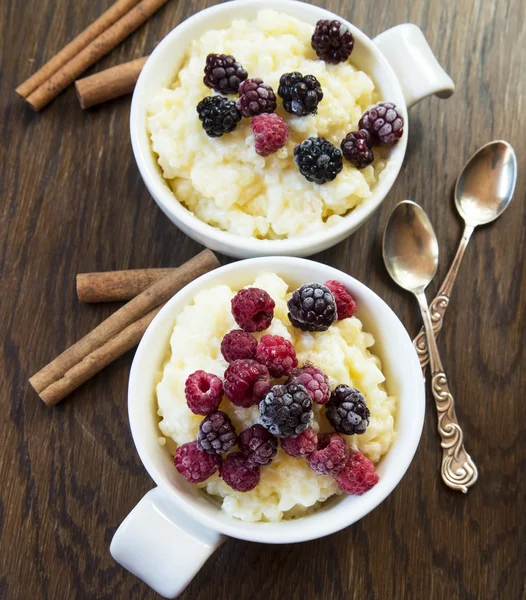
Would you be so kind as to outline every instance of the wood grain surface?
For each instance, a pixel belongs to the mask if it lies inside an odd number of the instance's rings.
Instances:
[[[526,76],[526,4],[520,0],[457,0],[346,2],[327,0],[318,2],[343,15],[371,36],[407,20],[421,26],[437,56],[456,82],[457,91],[450,100],[429,99],[412,109],[408,151],[402,172],[380,211],[353,237],[314,258],[350,272],[388,301],[413,335],[420,326],[415,302],[389,281],[380,257],[380,235],[395,202],[411,197],[423,205],[433,220],[441,246],[440,270],[428,293],[435,292],[449,265],[463,228],[453,208],[452,189],[460,167],[479,146],[497,137],[510,141],[518,153],[520,174],[514,202],[497,223],[476,231],[466,256],[439,342],[470,452],[481,470],[478,484],[465,496],[448,490],[439,480],[440,453],[434,406],[428,398],[428,414],[418,452],[403,481],[384,503],[354,526],[324,539],[298,545],[268,546],[231,539],[210,559],[183,595],[184,600],[373,599],[517,599],[525,597],[525,425],[526,353],[523,341],[526,309],[525,234]],[[0,599],[153,599],[159,596],[113,561],[108,549],[114,530],[152,484],[136,453],[127,423],[126,388],[132,353],[124,356],[53,409],[46,408],[30,388],[27,378],[108,316],[115,306],[79,304],[75,295],[75,274],[100,270],[177,266],[201,249],[169,223],[148,194],[133,160],[128,131],[129,97],[83,112],[71,87],[38,116],[14,94],[14,88],[111,4],[110,0],[3,0],[0,4],[2,75],[0,141],[0,364],[2,373],[0,435]],[[92,69],[90,73],[149,54],[159,40],[179,22],[212,2],[172,0],[150,21]]]

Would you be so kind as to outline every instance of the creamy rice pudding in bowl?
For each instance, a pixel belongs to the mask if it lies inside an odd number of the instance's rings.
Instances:
[[[404,158],[408,135],[407,108],[433,92],[444,97],[453,93],[453,83],[437,62],[418,27],[408,24],[394,28],[372,40],[345,20],[325,10],[300,2],[284,0],[239,0],[218,5],[197,13],[179,25],[158,45],[144,67],[132,97],[131,136],[135,158],[148,189],[165,214],[183,231],[208,247],[233,256],[284,255],[305,256],[334,245],[360,226],[378,207],[395,180]],[[363,114],[374,105],[387,102],[395,105],[398,117],[395,126],[401,135],[393,145],[382,147],[369,139],[375,160],[353,162],[341,156],[340,143],[350,133],[364,127]],[[276,97],[260,110],[271,112],[281,119],[285,141],[265,157],[257,149],[256,136],[262,136],[241,99],[255,78],[265,83],[264,92]],[[336,65],[318,57],[324,53],[314,49],[311,39],[319,20],[338,20],[346,36],[351,54]],[[297,148],[308,139],[326,139],[331,152],[340,153],[333,172],[309,179],[298,165],[316,155],[304,151],[299,157]],[[233,56],[242,69],[234,87],[220,88],[211,56]],[[290,99],[298,90],[288,78],[288,89],[283,83],[283,76],[299,73],[318,95],[318,101],[297,111],[297,98]],[[205,130],[205,118],[231,106],[233,123],[210,137]],[[205,65],[209,64],[208,79],[204,82]]]
[[[304,259],[277,257],[236,262],[200,277],[172,298],[150,325],[136,353],[129,383],[129,414],[134,443],[147,470],[159,487],[148,493],[118,529],[111,546],[113,557],[160,592],[172,598],[182,589],[226,535],[265,543],[291,543],[323,536],[350,525],[373,509],[394,489],[408,467],[418,444],[424,417],[424,387],[419,362],[407,332],[389,307],[369,289],[344,273]],[[310,315],[309,294],[325,302],[314,321]],[[305,377],[305,367],[311,373],[316,368],[328,377],[326,389],[322,378]],[[257,376],[251,380],[243,363],[259,364]],[[219,414],[225,429],[204,426]],[[288,392],[300,408],[295,412],[285,400]],[[192,379],[197,372],[210,375],[206,383]],[[215,399],[215,376],[223,385]],[[172,568],[184,557],[185,571]],[[229,341],[233,330],[245,340]],[[281,420],[283,403],[292,411]],[[255,289],[262,291],[262,298],[252,297]],[[203,461],[191,464],[196,452]],[[317,435],[319,444],[307,446]],[[347,291],[355,302],[346,302]],[[199,391],[213,390],[204,397]]]

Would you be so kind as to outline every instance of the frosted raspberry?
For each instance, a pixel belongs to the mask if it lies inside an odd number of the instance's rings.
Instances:
[[[336,302],[337,310],[337,318],[340,320],[351,317],[356,313],[357,309],[356,303],[345,287],[341,282],[334,280],[330,280],[325,283],[326,288],[327,286],[333,294]]]
[[[302,384],[307,390],[313,402],[320,404],[326,404],[330,396],[330,388],[329,379],[322,370],[307,362],[303,367],[294,369],[286,383]]]
[[[252,467],[240,452],[230,454],[225,458],[220,467],[220,475],[229,486],[236,491],[241,492],[247,492],[253,489],[258,485],[260,478],[260,471],[259,467]]]
[[[305,458],[317,449],[317,435],[312,427],[309,426],[306,430],[296,437],[282,438],[281,441],[281,445],[285,453],[293,457],[300,457]]]
[[[260,424],[256,424],[245,430],[239,435],[238,445],[241,452],[251,466],[265,466],[269,465],[276,454],[277,450],[277,439]]]
[[[272,376],[278,378],[285,375],[289,375],[298,364],[295,350],[291,342],[280,336],[265,334],[259,341],[256,352],[256,360],[266,366]]]
[[[185,384],[185,393],[188,406],[193,413],[201,415],[206,415],[217,410],[221,402],[223,395],[223,387],[221,379],[215,375],[199,369],[188,377]]]
[[[267,367],[253,360],[247,359],[240,359],[232,362],[225,372],[224,389],[226,395],[234,405],[247,408],[259,402],[271,387],[271,380]]]
[[[174,464],[177,470],[185,479],[191,483],[199,483],[204,481],[214,474],[220,466],[221,462],[220,456],[208,454],[198,449],[197,440],[181,445],[177,450],[174,457]]]
[[[234,297],[231,302],[233,316],[239,327],[245,331],[250,332],[263,331],[269,327],[273,318],[275,303],[267,292],[258,288],[246,288],[239,291]]]
[[[265,157],[275,152],[284,146],[289,136],[289,131],[285,120],[274,113],[264,113],[252,118],[251,123],[252,130],[255,138],[255,149],[258,154]]]
[[[232,330],[225,335],[221,343],[221,352],[226,361],[230,363],[239,359],[254,359],[256,354],[257,341],[250,333],[240,330]]]
[[[345,466],[349,458],[349,451],[346,442],[341,436],[336,433],[319,435],[318,440],[317,450],[310,455],[307,459],[311,468],[317,473],[323,475],[335,475],[341,471]]]
[[[376,485],[379,481],[379,477],[372,462],[368,459],[359,451],[354,451],[351,455],[346,465],[335,477],[336,482],[341,489],[348,494],[361,495]]]

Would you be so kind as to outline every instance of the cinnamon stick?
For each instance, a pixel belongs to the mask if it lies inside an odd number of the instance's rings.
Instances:
[[[141,0],[117,0],[112,6],[75,38],[54,56],[42,67],[15,90],[17,94],[24,98],[28,96],[47,80],[70,60],[75,56],[91,42],[115,23],[123,16],[134,6]]]
[[[39,111],[44,107],[83,73],[87,69],[107,54],[121,42],[137,29],[151,16],[169,0],[143,0],[120,19],[96,38],[25,99],[35,111]]]
[[[76,81],[75,84],[76,92],[82,109],[86,109],[91,107],[114,99],[123,96],[132,92],[142,69],[148,57],[143,57],[102,71],[95,74]]]
[[[114,302],[130,300],[149,287],[170,273],[173,268],[159,268],[157,269],[144,269],[86,273],[78,274],[76,278],[76,288],[79,301],[87,303]]]
[[[175,293],[196,277],[219,266],[218,260],[210,250],[205,250],[144,291],[117,311],[92,331],[64,352],[30,379],[30,383],[45,403],[49,406],[54,405],[84,382],[93,374],[120,356],[135,338],[147,319],[133,328],[128,328],[140,321],[156,308],[165,302]]]

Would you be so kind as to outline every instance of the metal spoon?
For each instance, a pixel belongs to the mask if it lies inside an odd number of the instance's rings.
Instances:
[[[457,180],[455,191],[455,203],[458,211],[465,222],[465,228],[454,260],[436,296],[430,304],[430,310],[435,338],[441,329],[453,286],[456,279],[463,256],[475,227],[492,222],[502,214],[512,200],[517,176],[517,158],[511,145],[501,140],[491,142],[481,147],[467,162]],[[429,355],[423,327],[413,342],[419,356],[421,365],[424,372],[429,360]]]
[[[463,446],[463,433],[456,419],[453,399],[441,361],[433,333],[432,321],[424,290],[436,274],[438,262],[438,242],[432,226],[424,210],[414,202],[406,200],[398,204],[393,211],[387,224],[383,240],[383,256],[386,267],[393,280],[400,286],[415,295],[420,307],[430,350],[430,359],[432,375],[432,391],[435,398],[438,414],[438,426],[443,452],[441,472],[443,481],[451,488],[465,492],[475,483],[478,477],[477,468]]]

